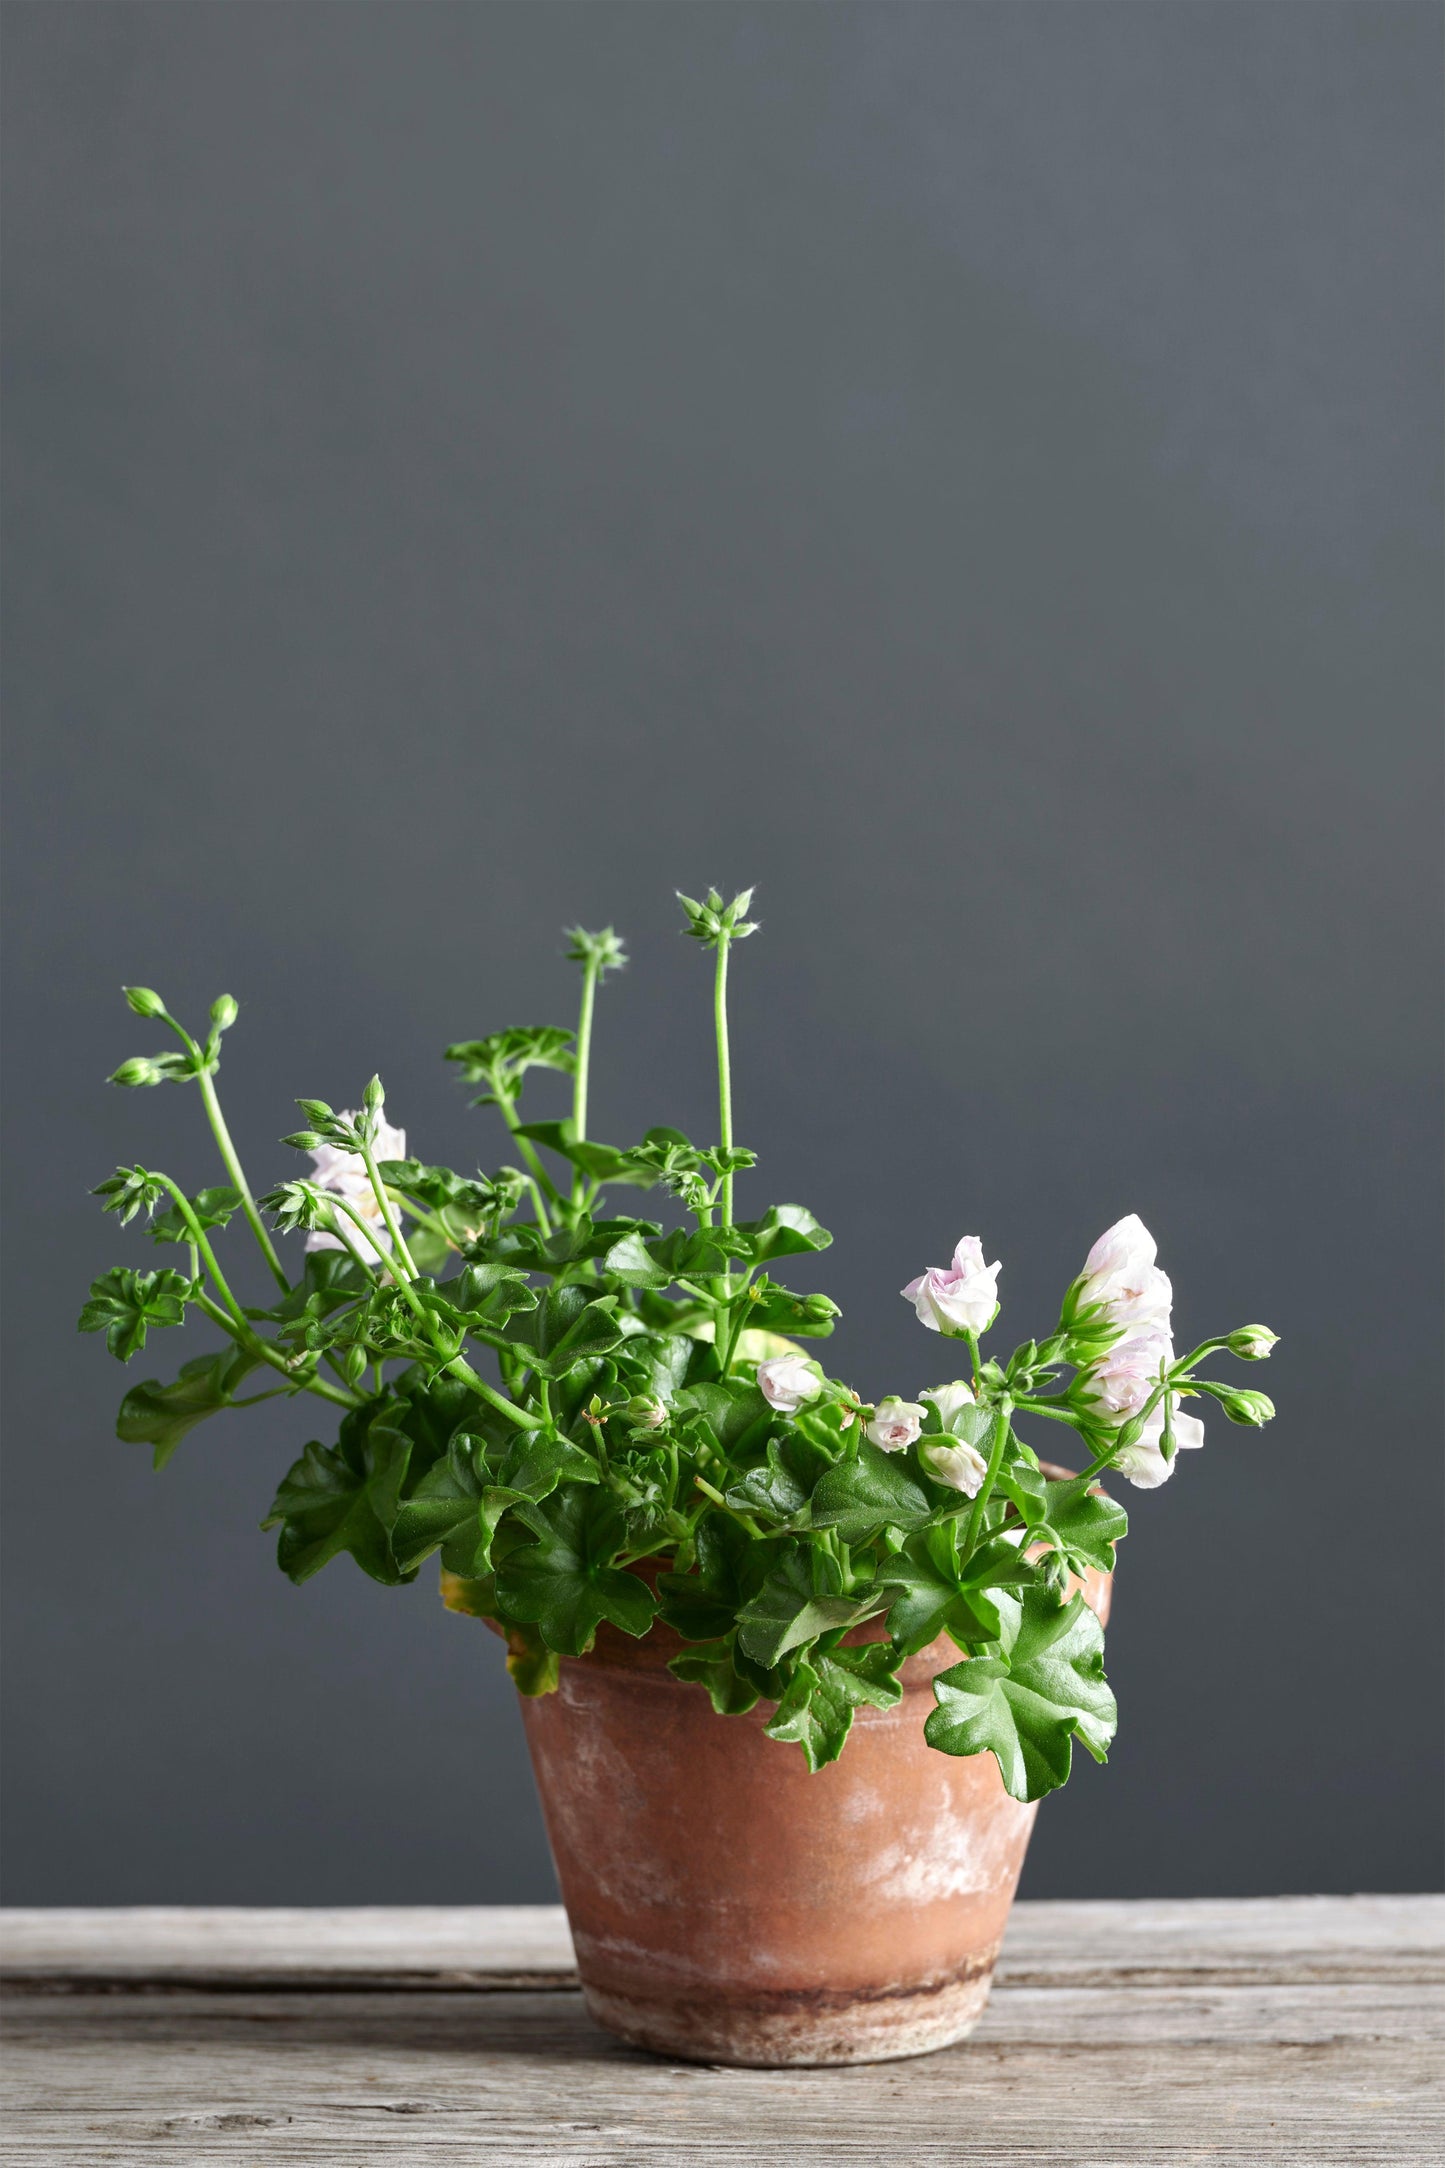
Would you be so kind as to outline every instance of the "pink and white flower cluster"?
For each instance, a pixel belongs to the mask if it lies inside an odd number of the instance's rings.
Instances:
[[[1155,1240],[1138,1216],[1131,1213],[1107,1230],[1092,1246],[1075,1293],[1075,1313],[1121,1329],[1121,1335],[1077,1381],[1078,1397],[1105,1429],[1120,1429],[1147,1405],[1165,1369],[1174,1362],[1171,1282],[1157,1264]],[[1138,1487],[1153,1488],[1166,1481],[1174,1469],[1161,1450],[1166,1412],[1162,1399],[1150,1414],[1139,1437],[1119,1453],[1113,1465]],[[1195,1449],[1203,1445],[1203,1422],[1175,1410],[1172,1426],[1175,1449]]]

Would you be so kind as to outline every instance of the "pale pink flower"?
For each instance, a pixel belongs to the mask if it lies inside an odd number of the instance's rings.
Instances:
[[[901,1451],[916,1441],[920,1434],[925,1411],[919,1404],[905,1401],[897,1396],[887,1396],[877,1404],[873,1417],[865,1426],[865,1433],[870,1442],[884,1452]]]
[[[1172,1307],[1172,1286],[1167,1276],[1156,1264],[1157,1247],[1153,1237],[1137,1214],[1127,1215],[1102,1234],[1090,1249],[1077,1290],[1076,1303],[1079,1311],[1098,1306],[1108,1323],[1128,1328],[1167,1327]]]
[[[977,1236],[964,1236],[957,1245],[951,1268],[932,1268],[908,1283],[900,1293],[914,1304],[918,1318],[928,1329],[956,1334],[964,1332],[982,1333],[990,1325],[998,1307],[997,1284],[1000,1262],[985,1266],[981,1242]]]
[[[817,1397],[821,1390],[821,1381],[814,1368],[806,1359],[798,1355],[786,1354],[758,1363],[756,1383],[771,1407],[781,1413],[792,1414],[801,1406]]]
[[[1077,1382],[1077,1392],[1102,1422],[1116,1429],[1141,1410],[1159,1382],[1161,1367],[1173,1362],[1173,1345],[1163,1331],[1145,1331],[1118,1341]]]

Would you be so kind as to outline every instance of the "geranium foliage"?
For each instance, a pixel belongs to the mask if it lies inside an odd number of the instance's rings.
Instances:
[[[732,950],[753,931],[750,891],[727,901],[716,891],[683,902],[686,931],[712,956],[719,1122],[716,1142],[656,1124],[627,1144],[589,1133],[588,1090],[598,989],[627,960],[612,929],[569,936],[583,984],[577,1026],[535,1025],[457,1041],[446,1052],[501,1128],[503,1164],[461,1172],[410,1156],[374,1077],[355,1111],[301,1098],[304,1126],[283,1140],[304,1163],[257,1198],[226,1128],[214,1079],[238,1005],[223,995],[196,1037],[145,987],[126,990],[131,1009],[169,1031],[175,1047],[123,1061],[112,1080],[125,1087],[194,1084],[217,1142],[226,1181],[191,1195],[163,1171],[123,1166],[96,1191],[123,1226],[140,1220],[173,1260],[155,1270],[117,1265],[94,1282],[79,1321],[128,1363],[158,1329],[199,1321],[220,1337],[168,1382],[148,1378],[126,1392],[116,1428],[163,1463],[201,1426],[227,1410],[282,1395],[302,1400],[329,1423],[282,1476],[262,1526],[277,1529],[280,1567],[298,1584],[344,1553],[380,1584],[405,1584],[436,1558],[448,1608],[498,1625],[519,1690],[544,1694],[601,1633],[670,1636],[672,1671],[734,1717],[757,1707],[770,1737],[799,1747],[813,1770],[838,1757],[855,1721],[901,1700],[903,1664],[930,1650],[935,1701],[925,1735],[942,1753],[992,1755],[1011,1794],[1032,1800],[1067,1780],[1074,1740],[1102,1759],[1116,1726],[1099,1621],[1077,1590],[1110,1567],[1128,1520],[1098,1482],[1110,1469],[1155,1488],[1204,1433],[1185,1403],[1212,1397],[1233,1422],[1257,1426],[1273,1412],[1266,1397],[1198,1374],[1216,1352],[1258,1361],[1274,1336],[1254,1325],[1175,1355],[1171,1288],[1140,1221],[1124,1218],[1094,1245],[1050,1333],[994,1358],[980,1344],[997,1317],[999,1270],[972,1235],[902,1291],[965,1374],[918,1395],[866,1398],[815,1357],[840,1315],[829,1295],[796,1284],[833,1239],[806,1206],[784,1202],[739,1218],[733,1193],[756,1159],[734,1136],[727,988]],[[217,1253],[245,1224],[275,1285],[264,1303],[241,1302]],[[1086,1465],[1065,1481],[1039,1463],[1044,1424],[1074,1430]],[[570,1094],[562,1113],[522,1109],[532,1089]]]

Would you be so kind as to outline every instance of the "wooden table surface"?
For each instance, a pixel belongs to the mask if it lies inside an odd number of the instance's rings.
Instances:
[[[1018,1905],[988,2012],[968,2044],[917,2060],[844,2070],[748,2071],[673,2063],[626,2048],[590,2025],[577,1992],[564,1918],[556,1908],[35,1911],[0,1914],[6,2044],[3,2161],[79,2168],[122,2163],[371,2164],[638,2168],[705,2161],[711,2168],[1035,2164],[1299,2163],[1315,2168],[1444,2163],[1445,1900],[1436,1896]]]

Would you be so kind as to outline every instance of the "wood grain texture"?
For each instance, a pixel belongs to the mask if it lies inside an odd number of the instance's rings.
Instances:
[[[1353,1898],[1218,1903],[1019,1905],[990,2009],[969,2044],[917,2061],[831,2071],[736,2071],[674,2064],[628,2050],[591,2026],[567,1977],[565,1924],[557,1910],[9,1914],[3,1919],[7,2093],[4,2162],[98,2168],[142,2162],[480,2164],[502,2168],[642,2168],[642,2164],[963,2164],[1083,2168],[1276,2161],[1314,2168],[1435,2167],[1444,2158],[1445,1899]]]

